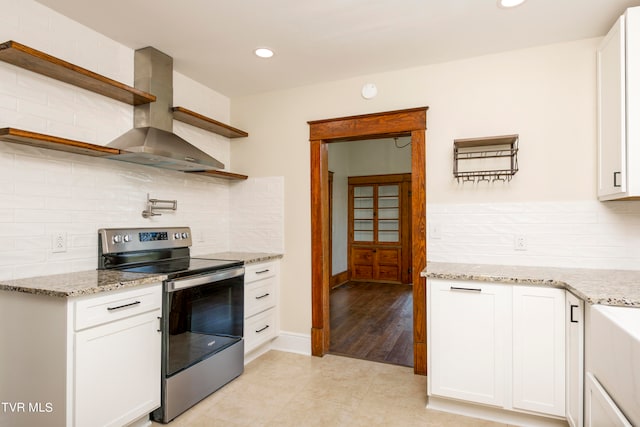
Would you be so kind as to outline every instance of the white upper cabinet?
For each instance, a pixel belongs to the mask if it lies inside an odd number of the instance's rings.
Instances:
[[[640,112],[640,7],[627,9],[624,15],[620,17],[599,46],[597,52],[598,133],[598,196],[600,200],[612,200],[636,197],[640,197],[640,163],[632,161],[640,155],[640,122],[631,119]]]

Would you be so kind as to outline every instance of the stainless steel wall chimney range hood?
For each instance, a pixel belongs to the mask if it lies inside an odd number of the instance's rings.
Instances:
[[[173,104],[173,59],[169,56],[152,47],[147,47],[135,51],[134,62],[134,87],[156,95],[156,102],[134,107],[134,128],[126,132],[111,142],[106,146],[119,149],[128,152],[110,157],[113,159],[174,170],[190,172],[223,169],[224,164],[173,133],[173,116],[171,108]]]

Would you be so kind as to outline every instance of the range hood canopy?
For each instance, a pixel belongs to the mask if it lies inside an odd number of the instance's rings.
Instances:
[[[168,169],[191,172],[224,169],[224,164],[177,135],[173,133],[173,116],[171,108],[173,104],[173,58],[152,47],[135,50],[134,63],[134,87],[156,95],[156,102],[134,107],[134,127],[106,145],[126,152],[110,157],[114,159]]]

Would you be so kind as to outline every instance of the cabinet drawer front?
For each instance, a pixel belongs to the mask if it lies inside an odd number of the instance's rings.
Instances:
[[[373,267],[371,266],[365,266],[357,265],[354,267],[353,278],[356,279],[372,279],[373,277]]]
[[[354,264],[365,265],[373,265],[373,253],[372,249],[352,249],[352,259]]]
[[[277,262],[269,262],[267,263],[260,263],[258,264],[245,266],[245,283],[249,283],[258,280],[264,279],[275,276],[277,273]]]
[[[120,292],[111,292],[95,297],[89,297],[75,302],[75,330],[79,330],[110,322],[153,310],[162,308],[162,286],[159,282],[158,284],[142,288],[136,288]]]
[[[266,342],[271,339],[275,338],[278,334],[277,327],[276,309],[272,308],[260,314],[256,315],[245,321],[245,353]]]
[[[399,272],[399,268],[396,266],[384,265],[380,265],[378,271],[378,280],[400,281]]]
[[[245,287],[245,308],[245,317],[251,316],[272,307],[276,306],[276,278],[272,276],[266,279],[252,282],[247,284]]]
[[[399,261],[399,249],[378,249],[377,253],[378,255],[378,264],[384,264],[397,265]]]

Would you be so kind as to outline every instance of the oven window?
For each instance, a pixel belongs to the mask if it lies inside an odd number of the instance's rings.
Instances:
[[[168,324],[165,331],[166,361],[166,376],[171,376],[241,340],[243,335],[244,299],[244,275],[233,278],[165,293]]]

